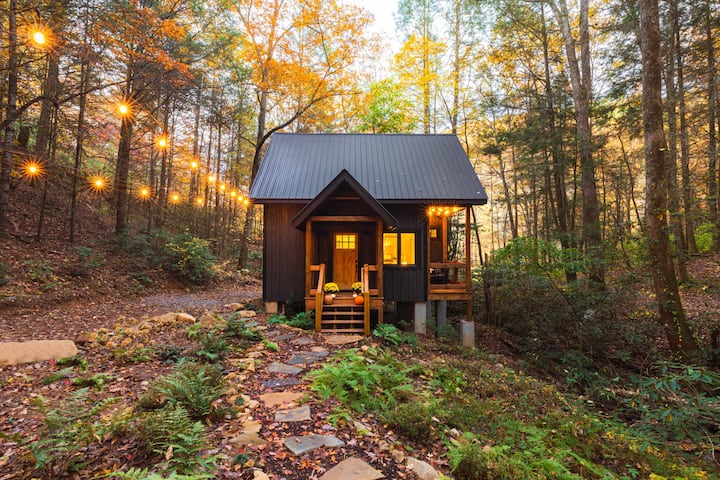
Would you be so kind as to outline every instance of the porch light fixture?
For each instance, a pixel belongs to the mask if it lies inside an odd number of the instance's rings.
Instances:
[[[465,209],[464,207],[452,206],[432,206],[428,208],[428,216],[443,216],[448,217],[453,215]]]

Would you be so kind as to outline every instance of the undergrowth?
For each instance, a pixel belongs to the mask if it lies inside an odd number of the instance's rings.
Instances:
[[[433,364],[409,365],[383,350],[370,349],[366,352],[351,350],[339,353],[321,369],[310,374],[313,389],[323,398],[335,397],[347,410],[346,414],[335,414],[339,418],[350,418],[353,412],[362,414],[373,411],[383,423],[409,440],[428,445],[442,441],[456,480],[517,478],[533,479],[642,478],[707,478],[707,472],[697,467],[698,461],[654,434],[629,428],[624,424],[593,413],[579,398],[564,395],[554,386],[507,368],[499,370],[477,354],[456,351]],[[708,385],[700,377],[695,384]]]

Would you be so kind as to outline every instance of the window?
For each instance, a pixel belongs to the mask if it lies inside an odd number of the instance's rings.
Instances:
[[[337,234],[335,237],[336,246],[335,244],[335,249],[348,250],[355,250],[355,242],[356,236],[353,234]]]
[[[385,233],[383,236],[383,258],[384,264],[391,265],[415,265],[415,233]]]

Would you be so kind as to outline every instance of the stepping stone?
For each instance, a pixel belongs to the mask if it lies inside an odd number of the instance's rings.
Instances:
[[[358,335],[341,335],[337,334],[335,335],[330,335],[326,337],[326,343],[333,345],[344,345],[358,342],[364,339],[365,337]]]
[[[293,378],[289,378],[285,379],[274,379],[263,382],[264,388],[271,388],[291,386],[297,385],[301,382],[297,379]]]
[[[298,338],[294,339],[290,342],[294,345],[303,346],[309,345],[314,343],[314,342],[311,338],[307,337],[300,337]]]
[[[268,368],[268,372],[273,373],[277,373],[291,375],[298,375],[303,370],[302,368],[284,364],[279,362],[273,362]]]
[[[319,480],[377,480],[385,477],[384,475],[359,458],[355,457],[351,457],[343,461],[322,475]]]
[[[273,339],[277,342],[288,340],[293,338],[296,336],[293,334],[284,334],[276,337]]]
[[[322,352],[326,352],[329,351],[325,348],[321,346],[315,346],[311,348],[311,352],[318,353]]]
[[[276,330],[266,330],[264,334],[265,337],[275,337],[279,335],[280,335],[280,331]]]
[[[292,409],[287,410],[283,410],[276,412],[275,417],[275,422],[279,423],[288,422],[298,422],[303,421],[310,420],[310,405],[305,405],[300,407]]]
[[[261,395],[260,394],[259,399],[268,407],[272,407],[279,406],[287,404],[293,404],[304,397],[306,393],[298,392],[278,392],[276,393],[272,393]]]
[[[291,365],[309,364],[317,362],[329,355],[329,352],[325,351],[326,352],[308,352],[295,354],[286,362]]]
[[[310,434],[308,435],[288,437],[283,444],[294,454],[298,456],[324,446],[331,448],[336,448],[344,446],[344,442],[333,435],[326,435]]]

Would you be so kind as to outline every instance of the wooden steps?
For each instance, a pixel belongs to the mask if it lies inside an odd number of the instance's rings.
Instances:
[[[364,333],[364,309],[363,305],[355,305],[352,297],[338,296],[331,305],[323,305],[321,323],[321,331],[325,332],[346,333]]]

